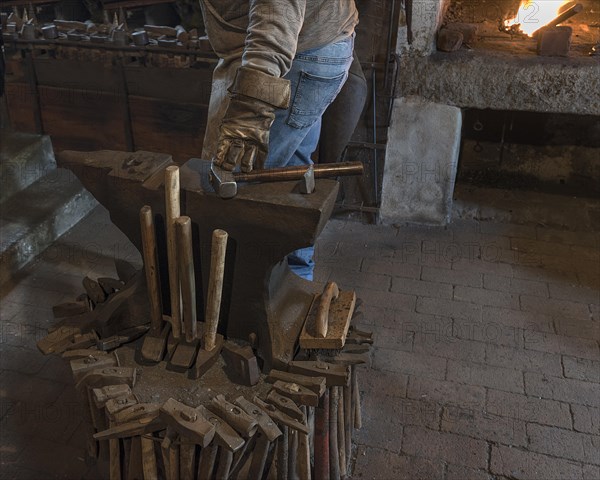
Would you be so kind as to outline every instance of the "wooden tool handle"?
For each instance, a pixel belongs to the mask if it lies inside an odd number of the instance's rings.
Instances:
[[[176,230],[178,270],[182,298],[183,314],[182,318],[184,327],[186,341],[191,343],[197,336],[197,328],[195,284],[194,268],[192,246],[192,223],[190,217],[186,216],[181,216],[175,222]]]
[[[328,282],[325,287],[320,299],[315,320],[316,322],[316,336],[322,338],[326,337],[328,329],[328,318],[330,306],[332,301],[338,298],[339,294],[339,290],[337,284],[334,282]]]
[[[213,232],[211,252],[211,261],[206,310],[204,341],[204,350],[211,351],[215,346],[215,341],[219,317],[223,283],[225,258],[228,235],[224,230],[217,229]]]
[[[160,331],[162,323],[162,310],[160,298],[160,287],[159,276],[157,266],[157,256],[155,236],[155,230],[152,210],[150,206],[146,205],[140,209],[140,219],[144,267],[146,279],[148,296],[150,304],[150,309],[151,327],[153,331]]]
[[[181,332],[181,325],[179,280],[177,270],[177,253],[175,227],[175,220],[180,216],[180,194],[179,167],[174,165],[166,168],[165,173],[165,192],[166,214],[167,246],[170,296],[172,330],[174,338],[179,339]]]

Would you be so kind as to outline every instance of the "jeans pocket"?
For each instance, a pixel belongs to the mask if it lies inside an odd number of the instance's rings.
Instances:
[[[333,77],[324,77],[315,75],[305,72],[301,72],[299,81],[290,111],[290,113],[286,123],[290,126],[298,129],[310,127],[320,118],[329,104],[331,104],[341,89],[346,78],[348,72],[343,72]]]

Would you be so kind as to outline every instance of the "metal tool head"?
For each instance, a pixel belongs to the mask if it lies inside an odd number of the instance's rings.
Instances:
[[[211,183],[216,193],[222,198],[233,198],[237,193],[237,184],[233,172],[225,170],[211,162],[210,177]]]

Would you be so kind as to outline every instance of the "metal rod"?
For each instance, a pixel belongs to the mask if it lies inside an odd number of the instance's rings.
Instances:
[[[238,172],[234,172],[234,179],[239,182],[251,182],[256,181],[265,182],[274,181],[297,180],[301,178],[310,166],[285,167],[262,170],[255,170],[248,173]],[[315,178],[323,178],[339,176],[362,175],[364,171],[364,166],[361,161],[347,162],[313,165]]]
[[[539,29],[533,32],[531,35],[533,37],[539,34],[543,29],[548,28],[555,27],[561,23],[562,23],[583,10],[583,4],[576,4],[556,17],[551,21],[546,24]]]
[[[27,40],[18,39],[10,41],[5,39],[5,43],[11,43],[43,47],[49,48],[53,46],[94,49],[111,50],[142,54],[147,53],[165,53],[181,55],[210,56],[206,58],[196,58],[197,61],[215,65],[218,61],[216,57],[212,57],[211,53],[200,49],[196,50],[184,48],[172,48],[153,46],[145,46],[141,47],[132,45],[118,46],[109,43],[79,42],[74,42],[60,39],[51,41],[43,39]]]
[[[377,126],[376,83],[376,70],[374,67],[372,70],[372,111],[373,119],[372,142],[373,144],[377,144]],[[375,205],[379,204],[378,193],[378,165],[377,167],[378,159],[377,151],[375,148],[373,151],[373,171],[374,193]]]
[[[388,27],[388,32],[386,52],[386,61],[384,75],[384,91],[387,91],[388,80],[389,68],[389,62],[391,57],[390,53],[391,49],[392,36],[395,12],[395,0],[392,0],[391,7],[390,17]]]

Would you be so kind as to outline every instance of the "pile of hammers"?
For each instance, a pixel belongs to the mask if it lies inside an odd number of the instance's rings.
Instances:
[[[136,369],[119,366],[116,356],[108,353],[76,350],[68,353],[77,388],[86,404],[86,423],[91,431],[88,454],[108,456],[111,479],[253,479],[271,478],[284,479],[340,479],[347,475],[352,454],[351,445],[353,430],[361,426],[360,399],[355,366],[364,360],[372,341],[367,333],[351,330],[347,337],[348,347],[326,360],[301,360],[290,362],[289,371],[272,370],[265,380],[273,385],[268,394],[249,398],[238,396],[229,400],[218,394],[206,404],[193,407],[171,398],[161,404],[139,402],[135,394]]]
[[[84,405],[88,457],[108,459],[111,480],[134,479],[198,480],[211,479],[342,479],[350,473],[353,432],[362,424],[358,368],[369,363],[373,341],[372,334],[356,329],[353,324],[360,321],[360,302],[353,291],[341,291],[334,282],[329,282],[321,294],[315,294],[298,340],[299,348],[288,365],[261,374],[252,346],[241,346],[217,333],[220,312],[227,247],[227,232],[215,230],[212,238],[208,292],[203,323],[197,320],[192,224],[189,217],[180,215],[179,167],[171,166],[165,170],[165,219],[169,281],[170,315],[164,315],[158,267],[156,234],[152,209],[145,205],[140,212],[144,273],[122,263],[117,263],[119,279],[83,280],[88,294],[76,303],[57,306],[54,312],[63,317],[58,328],[37,344],[44,353],[59,353],[70,362],[75,384]],[[122,365],[117,347],[140,336],[139,353],[145,363],[167,362],[169,369],[161,374],[181,377],[181,371],[194,380],[204,376],[201,383],[210,391],[199,401],[185,403],[168,395],[151,396],[152,402],[136,386],[136,380],[142,371],[139,364]],[[132,315],[122,315],[123,305],[140,303],[139,292],[144,294],[143,304],[149,307],[150,324],[123,324]],[[227,367],[236,362],[242,388],[235,385],[234,376],[227,374],[227,385],[212,380],[222,370],[221,351]],[[118,329],[126,326],[129,337]],[[137,288],[144,279],[146,288]]]
[[[218,357],[223,345],[223,336],[217,333],[222,293],[225,258],[228,234],[222,230],[214,230],[212,238],[211,263],[205,320],[202,325],[197,321],[196,302],[196,292],[192,238],[192,223],[189,217],[180,215],[180,193],[179,170],[178,166],[168,166],[165,171],[165,189],[167,250],[171,316],[165,316],[161,305],[160,280],[158,276],[157,254],[153,213],[149,206],[142,207],[140,214],[144,264],[150,307],[151,326],[142,346],[141,354],[144,359],[153,362],[160,362],[166,353],[172,368],[179,371],[191,370],[189,375],[193,378],[199,378],[212,366]]]

